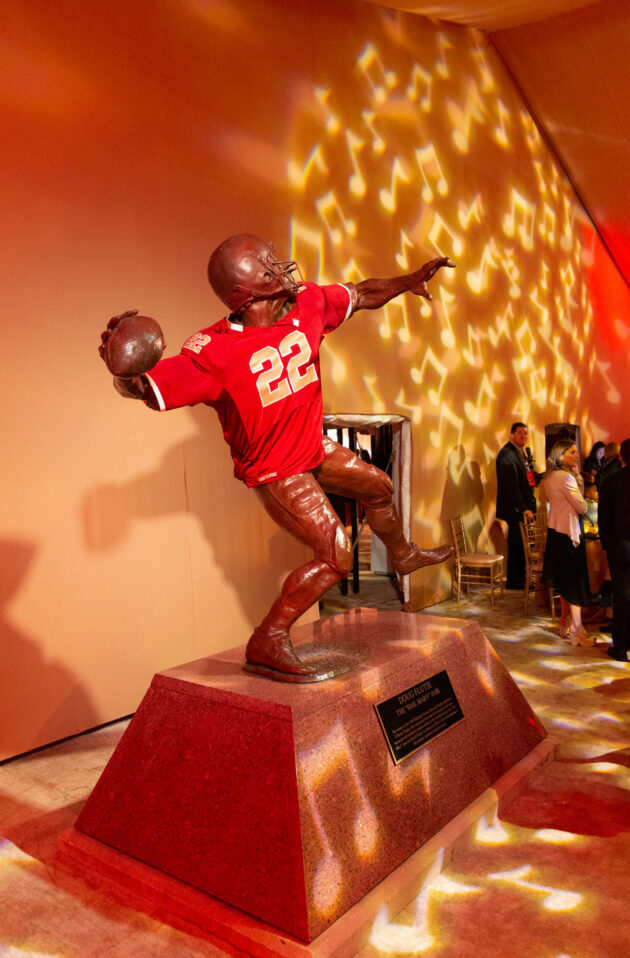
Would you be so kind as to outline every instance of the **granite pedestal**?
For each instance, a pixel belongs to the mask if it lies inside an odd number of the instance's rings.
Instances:
[[[244,646],[157,674],[71,833],[61,837],[60,854],[75,866],[121,874],[127,859],[130,889],[138,869],[150,873],[158,894],[161,877],[171,890],[179,882],[195,896],[195,921],[203,927],[203,900],[211,915],[213,898],[255,917],[300,942],[311,942],[541,743],[546,733],[476,623],[440,617],[358,609],[295,630],[293,643],[356,639],[371,645],[372,657],[356,671],[322,684],[303,686],[281,684],[242,672]],[[374,706],[446,672],[463,717],[398,764],[393,761]]]

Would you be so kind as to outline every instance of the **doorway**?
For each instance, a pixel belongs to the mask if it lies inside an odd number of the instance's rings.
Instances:
[[[394,498],[407,539],[410,535],[411,501],[411,420],[398,415],[328,414],[324,416],[323,430],[330,438],[353,451],[387,473],[394,484]],[[340,587],[342,594],[347,594],[349,588],[357,595],[361,589],[361,570],[368,569],[372,575],[395,577],[396,573],[384,545],[371,531],[365,522],[360,502],[335,496],[338,501],[331,500],[342,520],[346,525],[354,546],[354,559],[352,572]],[[409,602],[409,575],[400,577],[400,589],[404,603]]]

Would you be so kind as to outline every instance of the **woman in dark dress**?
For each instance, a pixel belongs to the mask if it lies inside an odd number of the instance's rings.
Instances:
[[[563,637],[574,645],[594,646],[597,640],[587,633],[582,624],[581,608],[592,601],[586,561],[586,551],[581,519],[586,511],[587,505],[582,493],[582,479],[579,473],[579,455],[573,440],[560,440],[553,447],[547,460],[547,469],[544,480],[544,492],[549,505],[548,529],[543,568],[543,580],[552,582],[563,600],[563,621],[566,602],[570,624],[560,631]]]
[[[589,473],[593,482],[597,483],[603,462],[605,442],[601,441],[596,441],[593,445],[590,453],[583,462],[583,473]]]

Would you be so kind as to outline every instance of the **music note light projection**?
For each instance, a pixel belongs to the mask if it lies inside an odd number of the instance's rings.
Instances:
[[[458,218],[460,225],[465,231],[468,230],[472,222],[480,223],[484,215],[484,209],[482,196],[479,192],[473,199],[471,203],[467,207],[466,203],[460,200],[458,202]]]
[[[588,340],[598,341],[601,333],[627,343],[630,295],[617,276],[617,312],[602,329],[602,313],[595,308],[590,288],[603,260],[599,242],[568,181],[557,167],[492,49],[475,33],[439,27],[419,17],[405,19],[391,12],[378,14],[384,27],[357,45],[340,87],[331,76],[319,76],[314,101],[294,123],[289,174],[292,195],[291,248],[308,277],[320,282],[393,275],[444,254],[457,263],[455,271],[442,270],[430,285],[433,302],[406,296],[404,307],[358,314],[325,342],[321,355],[324,384],[334,376],[334,390],[324,389],[327,410],[405,414],[413,422],[414,484],[431,514],[423,528],[441,538],[439,515],[444,479],[441,468],[454,444],[463,444],[470,458],[482,463],[489,491],[481,510],[492,512],[493,459],[484,450],[499,451],[512,421],[526,418],[539,467],[543,465],[543,427],[548,422],[569,421],[581,424],[583,444],[589,445],[596,424],[619,416],[623,388],[611,375],[608,355],[597,349],[597,364],[589,359]],[[440,569],[425,573],[439,582]]]
[[[407,172],[400,160],[396,157],[393,162],[392,167],[389,188],[384,188],[379,191],[379,199],[382,205],[388,212],[392,212],[396,210],[396,205],[397,187],[399,183],[409,183],[411,179],[411,174]]]
[[[490,878],[511,883],[520,888],[529,889],[543,895],[542,907],[552,911],[565,911],[574,909],[585,899],[581,893],[573,892],[568,890],[541,885],[527,880],[532,869],[527,865],[511,871],[490,874]]]
[[[354,172],[349,181],[349,188],[351,193],[358,197],[362,197],[366,194],[367,187],[365,179],[361,171],[358,161],[357,156],[365,145],[365,141],[354,134],[351,130],[347,130],[346,133],[347,144]]]
[[[493,132],[494,137],[501,146],[505,148],[509,147],[509,125],[511,117],[509,111],[504,107],[503,103],[499,100],[497,109],[498,115],[498,120]]]
[[[501,822],[498,817],[498,808],[495,808],[494,815],[491,816],[487,814],[482,815],[477,823],[475,834],[476,841],[484,844],[501,845],[509,842],[510,837],[509,831]]]
[[[456,101],[450,100],[447,105],[448,113],[453,125],[452,138],[455,145],[460,152],[465,153],[469,152],[473,122],[483,123],[484,119],[484,104],[475,80],[471,78],[467,82],[464,104],[460,106]]]
[[[340,895],[343,879],[343,866],[334,854],[328,833],[329,824],[321,820],[318,804],[318,793],[336,773],[344,779],[344,792],[350,789],[352,793],[347,799],[357,803],[352,839],[358,860],[366,858],[375,852],[378,840],[378,824],[376,815],[367,798],[365,790],[352,755],[352,749],[346,735],[343,723],[339,719],[328,735],[298,757],[300,774],[305,784],[309,807],[321,847],[321,858],[315,870],[313,895],[316,906],[323,915],[333,912]]]
[[[415,151],[416,160],[425,184],[422,190],[422,197],[424,201],[428,203],[433,201],[435,193],[443,197],[447,195],[448,191],[448,184],[441,167],[435,148],[433,144],[429,145],[421,149]]]
[[[480,896],[488,892],[488,885],[477,881],[473,884],[452,878],[443,868],[443,849],[438,855],[413,906],[412,922],[408,924],[389,920],[386,905],[381,908],[373,924],[369,941],[373,947],[386,954],[422,954],[439,947],[443,938],[432,917],[431,900],[446,895],[457,901],[458,897],[474,895]],[[585,900],[582,894],[563,889],[538,884],[529,880],[532,866],[526,865],[519,868],[489,875],[488,879],[511,884],[517,888],[529,890],[542,896],[542,907],[553,912],[565,912],[574,910]],[[478,829],[477,840],[489,844],[503,844],[507,835],[505,828],[500,824],[490,829],[483,818],[484,828],[480,834]],[[480,928],[478,933],[483,934],[485,929]]]
[[[407,95],[411,101],[418,101],[423,111],[428,112],[431,108],[431,95],[433,84],[433,75],[415,62],[412,69],[411,81],[407,89]]]
[[[371,138],[372,153],[381,154],[386,149],[386,145],[385,141],[375,128],[376,111],[363,110],[361,114],[365,124],[368,128]]]
[[[444,852],[441,848],[425,879],[420,893],[414,902],[412,921],[408,924],[388,920],[387,906],[383,906],[379,911],[373,924],[369,940],[370,945],[386,954],[406,954],[411,955],[422,954],[435,947],[437,935],[431,920],[431,898],[436,895],[467,896],[482,891],[477,885],[467,884],[451,879],[443,870]]]
[[[332,189],[328,194],[316,201],[317,209],[333,244],[338,247],[344,238],[356,235],[356,224],[354,220],[346,216]]]
[[[288,177],[291,184],[299,188],[304,186],[311,172],[312,167],[315,166],[326,173],[327,168],[322,156],[321,146],[317,145],[302,164],[292,159],[288,165]]]
[[[385,101],[388,91],[394,87],[397,81],[395,72],[391,70],[386,70],[374,45],[369,43],[357,61],[359,66],[372,90],[375,104],[381,104]]]
[[[466,275],[466,280],[470,288],[473,292],[478,294],[488,287],[490,279],[489,274],[491,270],[497,269],[498,265],[498,251],[495,243],[492,238],[489,243],[485,246],[482,252],[481,259],[477,267],[469,271]]]
[[[340,121],[337,115],[332,111],[328,102],[331,94],[330,89],[319,87],[315,87],[314,91],[316,99],[325,118],[325,123],[327,132],[332,133],[336,133],[340,127]]]

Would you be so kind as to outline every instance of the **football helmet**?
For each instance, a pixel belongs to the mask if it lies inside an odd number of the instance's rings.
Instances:
[[[274,245],[252,234],[236,234],[222,242],[211,255],[208,266],[208,279],[215,293],[228,307],[233,314],[243,313],[253,302],[283,297],[288,292],[295,295],[304,281],[299,265],[294,261],[280,261],[276,258]]]

